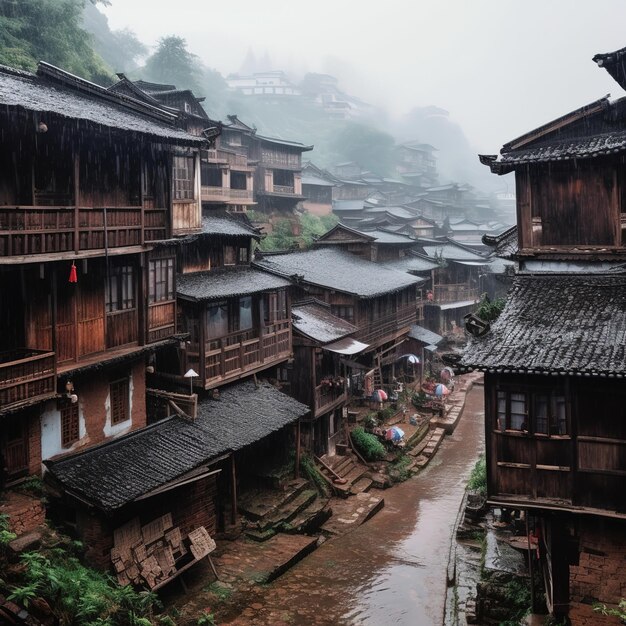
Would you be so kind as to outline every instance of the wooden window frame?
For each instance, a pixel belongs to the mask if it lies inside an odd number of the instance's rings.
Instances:
[[[174,155],[173,160],[172,188],[174,201],[188,201],[195,200],[195,161],[194,157],[188,156]]]
[[[148,300],[149,304],[161,303],[174,301],[176,299],[175,286],[175,260],[173,256],[166,258],[149,260],[149,275]]]
[[[529,432],[529,395],[527,391],[515,389],[497,389],[496,394],[496,428],[501,432]],[[523,396],[524,408],[524,413],[517,412],[513,414],[511,408],[512,401],[521,401],[518,399],[513,400],[512,395]],[[512,422],[513,415],[522,415],[524,418],[519,428],[513,427]],[[504,399],[504,409],[501,409],[500,400]],[[501,398],[502,394],[505,397]]]
[[[331,313],[337,317],[349,323],[354,323],[354,305],[331,305]]]
[[[130,420],[131,416],[130,405],[130,377],[126,376],[109,382],[109,390],[111,425],[114,426]],[[116,397],[122,389],[121,397]]]
[[[123,311],[130,311],[136,309],[137,303],[136,288],[137,284],[135,267],[130,264],[112,266],[109,273],[109,283],[106,287],[105,300],[106,314],[110,314]]]
[[[78,403],[66,402],[60,408],[61,436],[61,446],[64,448],[69,448],[80,439],[80,431],[79,408]]]

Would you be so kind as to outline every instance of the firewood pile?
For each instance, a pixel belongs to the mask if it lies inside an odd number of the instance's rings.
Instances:
[[[179,527],[174,527],[170,512],[142,526],[138,518],[134,518],[114,531],[114,546],[111,551],[111,559],[120,585],[132,584],[139,586],[147,585],[151,589],[159,587],[175,577],[194,563],[207,556],[215,549],[216,545],[203,526],[191,531],[187,537],[183,537]]]

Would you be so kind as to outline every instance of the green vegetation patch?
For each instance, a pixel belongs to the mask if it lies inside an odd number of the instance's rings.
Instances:
[[[357,427],[352,432],[352,440],[360,453],[368,461],[372,461],[381,460],[386,454],[386,450],[383,444],[375,435],[368,433],[361,427]]]

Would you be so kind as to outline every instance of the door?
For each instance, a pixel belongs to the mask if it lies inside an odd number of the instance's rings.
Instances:
[[[28,446],[28,414],[21,413],[4,419],[5,424],[3,440],[0,442],[4,464],[4,468],[9,480],[27,474],[29,461]]]

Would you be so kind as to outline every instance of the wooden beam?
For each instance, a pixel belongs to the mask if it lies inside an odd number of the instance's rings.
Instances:
[[[301,432],[300,419],[298,419],[295,426],[295,435],[296,439],[295,443],[296,449],[294,479],[299,479],[300,475],[300,468],[301,446],[300,440],[301,438]]]
[[[235,456],[233,452],[231,455],[231,524],[234,525],[237,523],[237,493],[236,470],[236,465]]]

